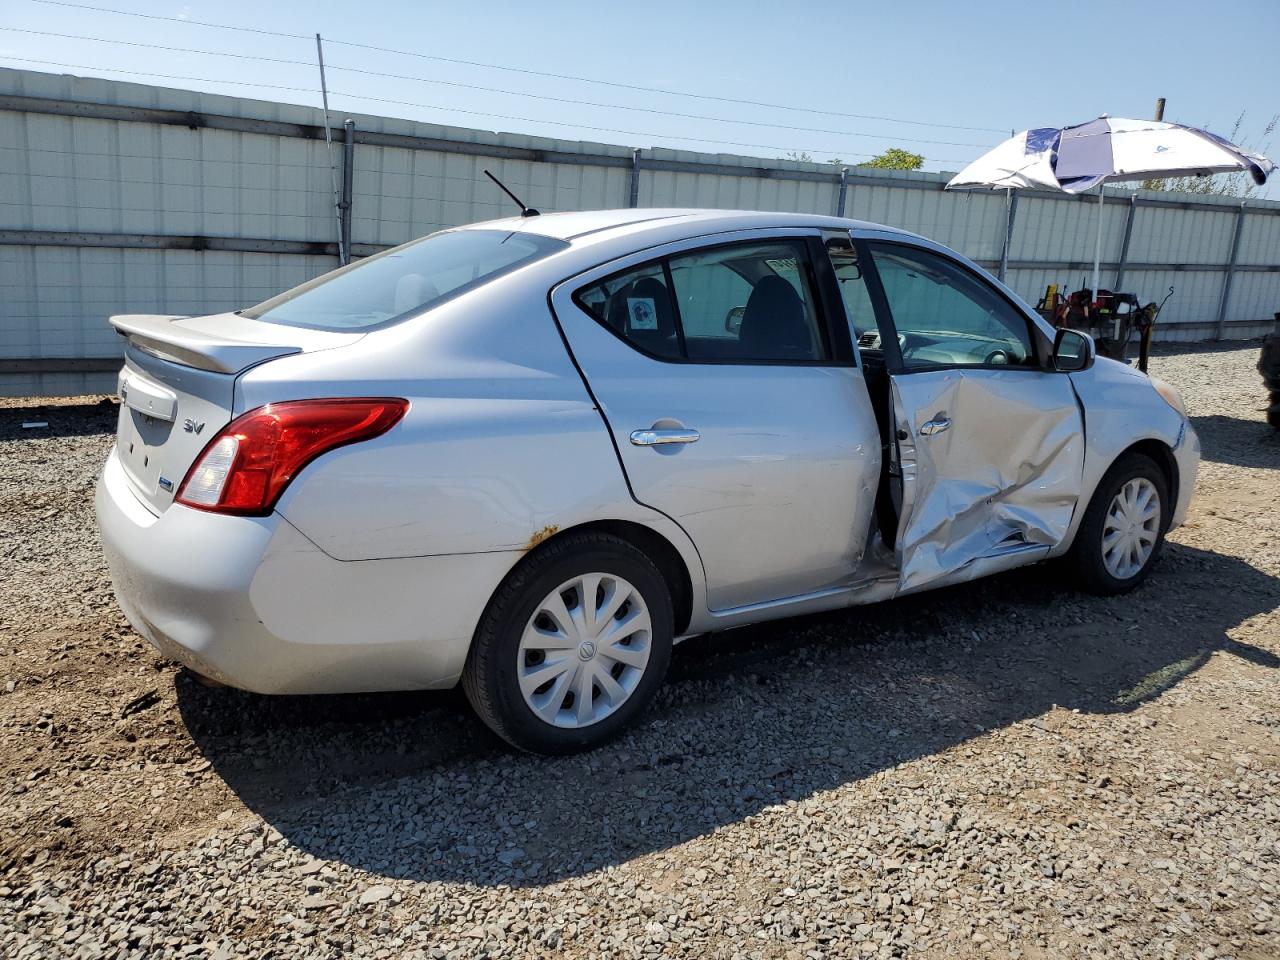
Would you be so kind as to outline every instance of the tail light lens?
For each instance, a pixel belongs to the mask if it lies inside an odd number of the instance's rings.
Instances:
[[[293,401],[266,405],[247,413],[228,424],[210,442],[185,477],[175,500],[185,505],[214,512],[253,515],[268,515],[291,480],[311,461],[332,449],[378,437],[397,423],[409,408],[407,400],[390,398],[343,398]]]

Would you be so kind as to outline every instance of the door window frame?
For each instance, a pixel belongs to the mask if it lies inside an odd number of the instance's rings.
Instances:
[[[870,238],[854,236],[853,241],[860,259],[881,335],[881,347],[888,370],[892,375],[909,375],[941,370],[985,370],[1009,372],[1018,371],[1036,373],[1057,372],[1050,362],[1043,333],[1022,308],[1004,292],[962,262],[939,249],[905,241],[878,237]],[[872,243],[882,246],[899,247],[912,252],[921,252],[939,258],[955,269],[960,270],[993,294],[1024,322],[1035,360],[1034,364],[1006,364],[972,363],[933,364],[907,368],[903,360],[896,326],[871,247]],[[885,330],[893,332],[886,347]]]
[[[608,333],[642,356],[666,364],[697,366],[726,366],[858,367],[860,363],[839,299],[833,270],[822,239],[816,230],[805,229],[782,233],[774,232],[728,240],[701,238],[645,259],[625,258],[627,265],[600,275],[597,267],[587,273],[592,279],[575,284],[570,296],[572,302]],[[684,257],[737,247],[766,245],[771,243],[783,243],[801,247],[806,255],[805,268],[801,273],[811,298],[821,341],[830,356],[816,359],[784,359],[690,358],[686,356],[663,356],[648,351],[600,318],[581,299],[587,289],[622,275],[648,266],[661,265],[683,354],[685,336],[676,293],[670,270],[669,262]]]

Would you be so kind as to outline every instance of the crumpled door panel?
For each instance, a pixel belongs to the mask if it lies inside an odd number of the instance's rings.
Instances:
[[[901,592],[947,578],[980,558],[1053,547],[1066,536],[1080,495],[1084,445],[1082,418],[1068,377],[1042,371],[928,370],[893,377],[894,412],[899,439],[903,502],[896,546]],[[951,428],[927,437],[919,428],[941,414],[951,419]]]

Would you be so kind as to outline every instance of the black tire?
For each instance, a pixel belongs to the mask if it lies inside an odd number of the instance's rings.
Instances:
[[[661,684],[669,664],[673,638],[673,606],[668,586],[659,570],[645,554],[621,538],[602,532],[586,532],[557,538],[527,557],[509,574],[492,597],[474,635],[462,677],[464,693],[483,722],[512,746],[538,754],[567,754],[591,749],[612,739],[631,726],[651,702]],[[624,578],[639,591],[649,611],[651,624],[649,661],[630,696],[611,714],[588,726],[568,728],[555,726],[535,714],[521,694],[517,673],[521,636],[543,600],[559,586],[574,577],[596,571]]]
[[[1149,456],[1134,452],[1122,456],[1107,472],[1099,483],[1090,502],[1067,558],[1082,588],[1089,592],[1104,596],[1123,594],[1136,588],[1147,578],[1160,557],[1174,507],[1171,499],[1165,474]],[[1153,484],[1159,497],[1160,513],[1155,546],[1144,565],[1134,574],[1122,579],[1116,577],[1107,569],[1102,546],[1105,518],[1113,499],[1126,483],[1138,478],[1144,478]]]

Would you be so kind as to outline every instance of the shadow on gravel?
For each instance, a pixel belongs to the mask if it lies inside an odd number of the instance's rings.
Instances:
[[[35,405],[16,407],[0,407],[0,441],[20,439],[37,439],[51,437],[82,436],[116,433],[119,405],[111,399],[104,399],[95,403]],[[23,423],[48,423],[44,427],[24,428]]]
[[[1201,441],[1203,458],[1219,463],[1256,468],[1280,469],[1280,432],[1268,425],[1260,411],[1257,419],[1245,419],[1221,415],[1195,416],[1189,418]],[[1264,406],[1265,394],[1259,386],[1259,407]]]
[[[1106,600],[1076,594],[1059,584],[1060,571],[1050,565],[881,605],[763,625],[691,640],[680,647],[664,690],[638,731],[586,756],[552,759],[515,754],[499,744],[475,721],[460,693],[294,698],[270,698],[201,687],[184,674],[178,681],[178,703],[191,736],[231,789],[299,849],[391,877],[524,886],[546,883],[671,847],[779,804],[867,778],[903,762],[949,750],[986,730],[1037,717],[1057,705],[1092,713],[1123,713],[1159,695],[1219,652],[1269,668],[1280,666],[1277,656],[1227,638],[1226,631],[1278,604],[1280,581],[1234,558],[1174,544],[1149,584],[1129,597]]]
[[[1260,350],[1263,341],[1261,337],[1241,340],[1203,341],[1178,342],[1174,341],[1156,342],[1152,344],[1151,356],[1176,356],[1192,354],[1212,354],[1227,353],[1245,350]],[[1139,345],[1135,342],[1130,342],[1130,360],[1136,360]]]

